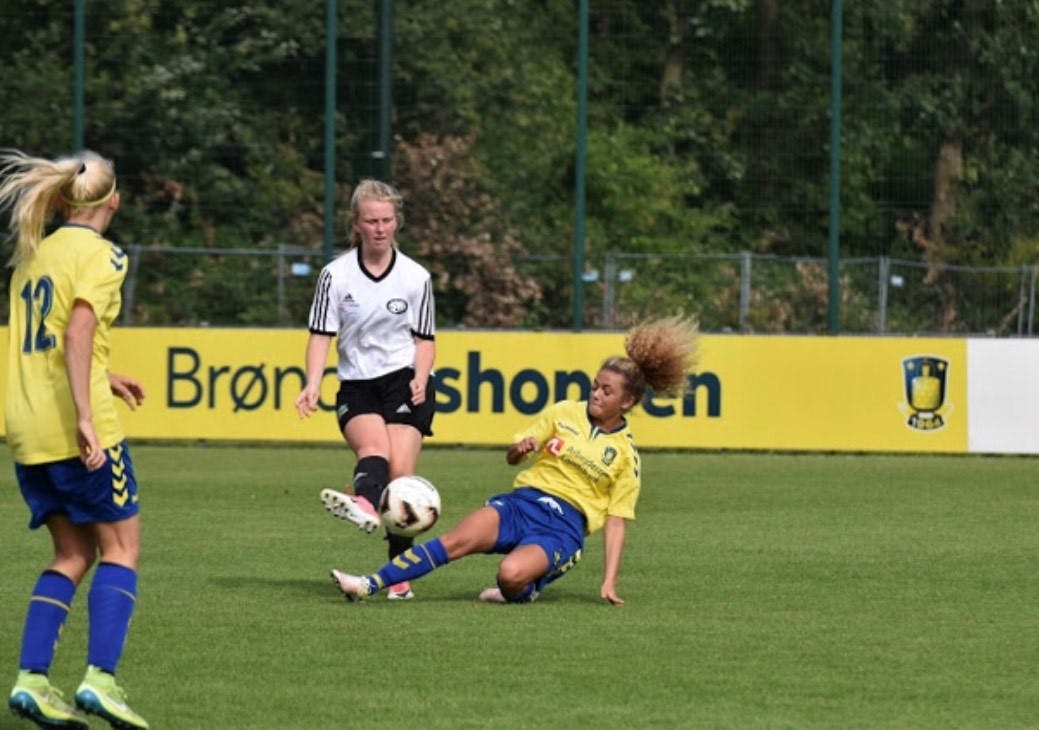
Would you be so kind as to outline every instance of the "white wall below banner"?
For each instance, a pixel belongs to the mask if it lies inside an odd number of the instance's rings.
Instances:
[[[1039,453],[1039,340],[987,340],[973,339],[968,341],[968,400],[969,420],[968,451],[976,453]]]

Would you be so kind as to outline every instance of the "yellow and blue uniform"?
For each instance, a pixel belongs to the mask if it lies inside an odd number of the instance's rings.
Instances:
[[[121,307],[120,289],[127,271],[127,258],[121,250],[88,227],[67,223],[42,241],[35,255],[14,269],[10,290],[9,360],[5,410],[7,437],[21,490],[31,512],[30,527],[39,527],[52,512],[66,513],[74,524],[117,521],[138,513],[136,478],[108,380],[110,329]],[[90,397],[94,428],[107,457],[103,468],[88,473],[79,458],[75,410],[65,359],[64,334],[77,299],[89,303],[97,319],[92,352]]]
[[[536,460],[516,476],[513,491],[491,497],[486,503],[499,514],[498,534],[490,553],[507,554],[522,545],[538,545],[548,557],[548,567],[544,575],[526,587],[522,593],[508,598],[509,602],[527,602],[536,599],[545,586],[565,574],[581,559],[585,536],[602,528],[608,515],[633,520],[641,486],[640,459],[626,421],[612,431],[603,431],[590,421],[587,401],[562,401],[549,406],[525,429],[514,436],[514,443],[533,436],[539,447]],[[371,593],[404,580],[414,580],[449,562],[446,550],[438,537],[405,552],[368,577]]]
[[[124,439],[107,378],[109,359],[109,330],[121,307],[120,289],[126,274],[127,259],[124,253],[90,228],[68,223],[43,240],[35,256],[14,269],[10,287],[9,357],[6,399],[6,437],[15,462],[28,465],[52,462],[78,456],[76,417],[65,361],[64,334],[76,299],[90,303],[98,322],[94,338],[90,393],[95,431],[103,448],[110,448]]]
[[[514,443],[533,436],[539,447],[536,461],[517,475],[512,493],[494,496],[487,503],[499,512],[499,532],[494,548],[495,553],[508,553],[520,545],[537,545],[546,553],[549,563],[547,572],[518,595],[508,598],[510,602],[534,601],[545,586],[565,574],[581,559],[585,536],[602,528],[608,515],[633,520],[641,483],[639,456],[626,421],[612,431],[604,431],[589,420],[587,401],[561,401],[547,408],[528,427],[514,436]]]
[[[531,487],[566,500],[583,514],[586,520],[585,533],[590,534],[602,528],[607,515],[634,520],[635,508],[641,487],[640,458],[626,421],[614,431],[606,432],[593,425],[588,418],[586,401],[561,401],[545,409],[529,427],[515,435],[513,444],[531,435],[538,443],[540,451],[535,462],[517,475],[514,484],[516,488]]]

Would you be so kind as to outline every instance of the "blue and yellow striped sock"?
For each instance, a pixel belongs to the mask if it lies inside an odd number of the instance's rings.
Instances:
[[[88,663],[113,675],[123,650],[136,600],[137,572],[131,568],[111,563],[101,563],[96,570],[88,596],[89,625],[88,648]]]
[[[402,582],[416,579],[449,562],[448,557],[439,537],[428,542],[409,548],[388,562],[373,575],[368,577],[373,586],[377,590]]]
[[[47,570],[40,575],[34,588],[28,607],[23,634],[20,661],[20,669],[45,674],[50,670],[62,628],[70,610],[72,601],[76,591],[76,584],[68,577],[55,571]]]

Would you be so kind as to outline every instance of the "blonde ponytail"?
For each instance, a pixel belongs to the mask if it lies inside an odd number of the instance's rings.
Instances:
[[[87,151],[54,160],[29,156],[17,150],[5,150],[0,155],[0,210],[10,210],[9,228],[15,241],[15,248],[9,263],[14,266],[33,258],[43,238],[45,226],[55,210],[63,209],[68,214],[103,204],[115,193],[116,179],[113,163],[94,152]]]

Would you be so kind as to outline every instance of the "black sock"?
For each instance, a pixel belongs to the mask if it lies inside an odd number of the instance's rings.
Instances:
[[[388,542],[388,558],[391,560],[404,552],[414,545],[414,538],[401,536],[387,533],[386,538]]]
[[[354,470],[353,483],[354,495],[365,497],[378,510],[383,491],[388,481],[389,471],[388,461],[382,456],[370,456],[359,459]]]

